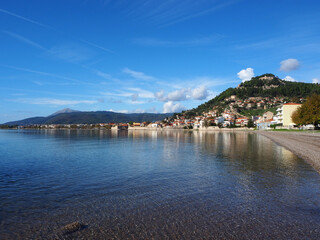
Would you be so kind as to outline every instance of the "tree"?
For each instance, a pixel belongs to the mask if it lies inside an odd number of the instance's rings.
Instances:
[[[296,125],[301,125],[312,124],[316,127],[320,122],[320,95],[313,94],[312,96],[308,97],[307,98],[306,102],[301,105],[292,115],[291,117],[294,123],[298,124]]]
[[[254,127],[254,123],[252,119],[251,118],[248,120],[247,127],[250,128]]]
[[[209,126],[209,121],[206,119],[204,119],[204,123],[203,123],[206,128]]]

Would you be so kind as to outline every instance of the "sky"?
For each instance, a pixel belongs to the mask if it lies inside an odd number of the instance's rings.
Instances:
[[[153,112],[158,113],[175,112],[196,107],[209,100],[229,87],[234,87],[252,77],[266,73],[272,73],[285,80],[312,83],[318,83],[320,78],[320,0],[270,0],[266,1],[246,0],[98,0],[27,0],[1,0],[0,8],[0,123],[36,116],[46,116],[64,108],[86,111],[111,111],[127,113]]]

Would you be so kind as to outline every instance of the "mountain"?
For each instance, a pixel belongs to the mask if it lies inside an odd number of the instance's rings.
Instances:
[[[71,109],[69,108],[65,108],[63,109],[58,111],[50,115],[51,116],[60,115],[58,114],[67,113],[79,112],[81,111]]]
[[[19,125],[19,126],[23,125],[46,124],[85,124],[108,123],[120,123],[118,122],[126,123],[131,121],[136,122],[155,121],[162,120],[167,117],[169,117],[173,114],[167,114],[145,113],[136,113],[128,114],[105,111],[88,112],[72,111],[72,112],[53,114],[47,117],[37,117],[29,118],[18,121],[13,121],[4,124],[7,125]]]
[[[218,113],[231,108],[235,111],[243,115],[250,115],[247,110],[254,110],[262,107],[266,110],[273,109],[282,102],[301,102],[308,96],[315,94],[320,94],[320,85],[318,84],[298,82],[292,82],[283,80],[272,74],[268,73],[253,78],[249,81],[242,82],[237,88],[229,88],[214,98],[205,103],[204,103],[193,109],[185,111],[181,114],[188,116],[195,116],[216,109]],[[244,106],[239,106],[239,103],[250,103],[250,107]],[[257,104],[258,100],[262,105],[258,105]]]

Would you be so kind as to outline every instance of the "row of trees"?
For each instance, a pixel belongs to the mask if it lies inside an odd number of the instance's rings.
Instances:
[[[307,98],[306,102],[293,113],[291,117],[292,117],[293,122],[298,125],[302,125],[313,124],[316,128],[320,122],[320,95],[313,94],[312,96],[308,97]]]
[[[15,129],[19,126],[17,125],[10,125],[2,124],[1,126],[0,124],[0,129]]]

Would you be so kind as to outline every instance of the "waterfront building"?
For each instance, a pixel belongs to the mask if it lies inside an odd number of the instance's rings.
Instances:
[[[284,104],[280,107],[277,110],[277,122],[278,124],[282,124],[283,127],[292,127],[295,125],[292,120],[291,116],[295,110],[296,111],[301,105],[302,104],[292,103],[287,103],[285,104]]]

